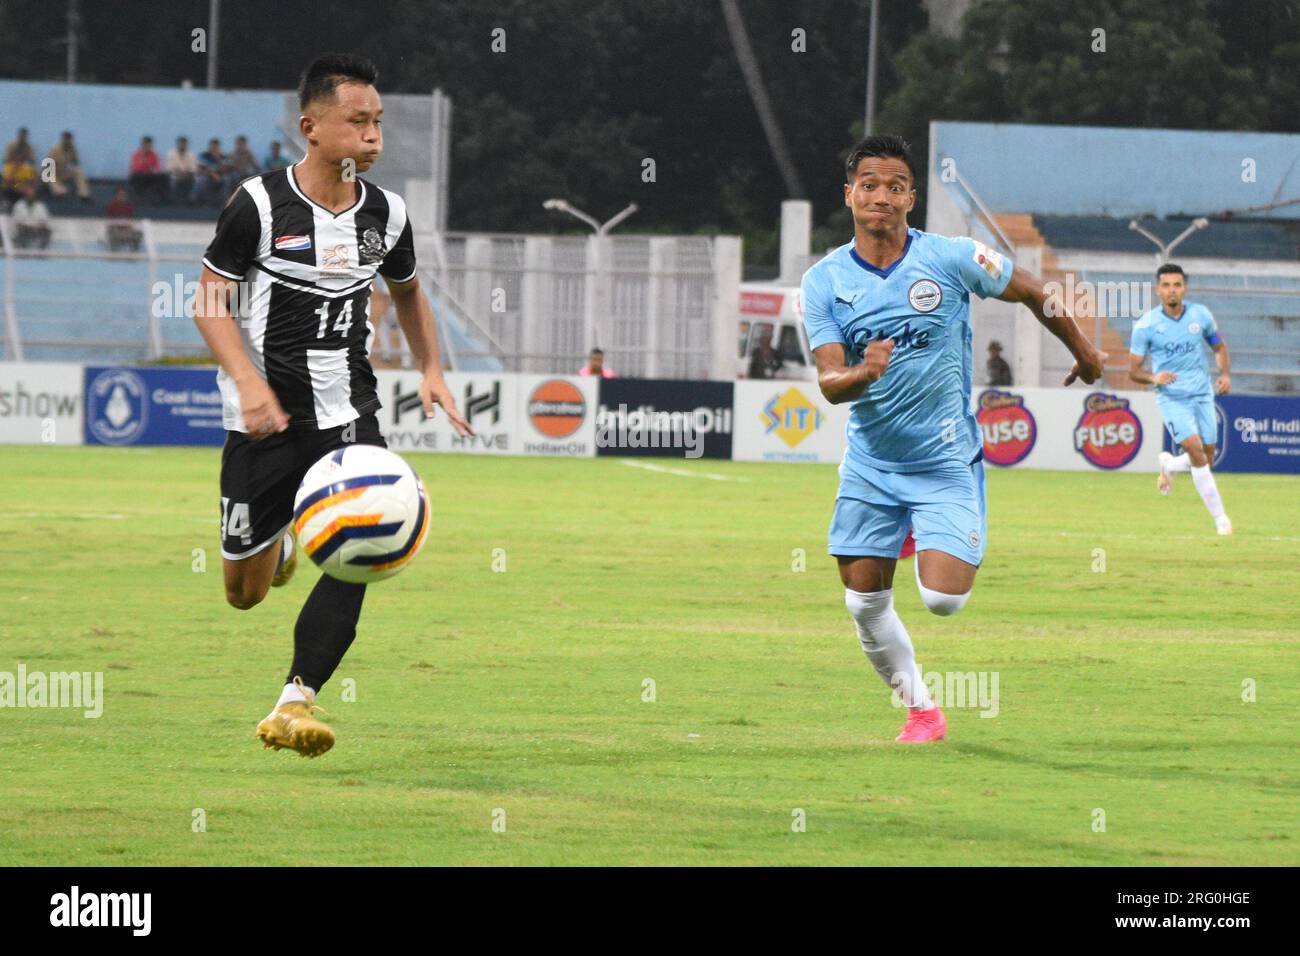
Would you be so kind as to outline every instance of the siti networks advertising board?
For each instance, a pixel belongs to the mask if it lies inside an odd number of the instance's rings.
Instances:
[[[0,362],[0,443],[39,444],[80,444],[83,439],[82,366],[72,364]]]
[[[733,441],[733,457],[738,460],[787,462],[836,463],[842,458],[845,442],[845,429],[850,413],[850,404],[832,405],[826,401],[815,383],[768,380],[741,380],[735,384],[735,433]]]

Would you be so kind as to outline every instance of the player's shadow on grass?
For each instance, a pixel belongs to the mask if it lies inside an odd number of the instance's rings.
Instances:
[[[1095,761],[1064,761],[1039,758],[1018,750],[1006,750],[982,744],[949,742],[946,747],[962,754],[1008,763],[1040,767],[1064,773],[1085,772],[1127,777],[1142,777],[1154,780],[1198,780],[1210,783],[1222,784],[1227,779],[1233,779],[1267,792],[1300,792],[1300,780],[1268,779],[1250,779],[1253,771],[1230,769],[1220,772],[1177,766],[1154,766],[1122,762],[1122,757],[1116,756],[1116,762],[1106,763]],[[1139,745],[1117,744],[1114,749],[1120,754],[1165,752],[1178,753],[1189,751],[1191,744],[1175,741],[1166,744],[1156,743]],[[1278,744],[1286,749],[1290,752],[1290,746]],[[1098,749],[1106,745],[1094,744]]]

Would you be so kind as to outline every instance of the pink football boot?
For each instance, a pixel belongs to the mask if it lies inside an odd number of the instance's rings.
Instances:
[[[896,739],[897,742],[910,743],[926,743],[941,740],[945,737],[947,726],[946,718],[940,708],[935,707],[929,710],[909,709],[907,721],[902,731]]]

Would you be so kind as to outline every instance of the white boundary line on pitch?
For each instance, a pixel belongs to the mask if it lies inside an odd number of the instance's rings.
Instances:
[[[656,465],[652,463],[635,461],[624,458],[620,460],[623,465],[638,468],[652,472],[686,477],[703,478],[719,481],[744,481],[748,479],[713,473]]]

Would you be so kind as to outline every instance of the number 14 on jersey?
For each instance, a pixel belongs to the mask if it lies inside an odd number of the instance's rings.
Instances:
[[[342,337],[346,337],[353,323],[353,299],[347,299],[335,318],[332,331],[340,333]],[[315,311],[319,319],[317,338],[324,338],[326,333],[329,319],[330,302],[325,302]]]

